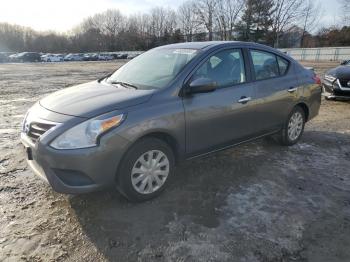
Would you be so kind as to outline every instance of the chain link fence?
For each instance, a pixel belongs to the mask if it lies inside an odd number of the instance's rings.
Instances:
[[[285,52],[295,59],[301,61],[335,61],[350,60],[350,47],[326,47],[322,48],[293,48],[279,49],[283,52]]]

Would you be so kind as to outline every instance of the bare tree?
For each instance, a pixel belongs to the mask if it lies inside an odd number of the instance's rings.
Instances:
[[[175,11],[171,9],[167,9],[166,11],[165,22],[165,28],[166,32],[171,34],[174,33],[177,27],[177,15]]]
[[[156,7],[152,9],[151,9],[150,13],[151,23],[150,21],[151,29],[151,34],[157,38],[160,38],[165,28],[166,12],[165,8],[160,7]]]
[[[114,37],[115,36],[121,31],[126,28],[125,27],[126,23],[125,25],[126,18],[122,15],[120,11],[115,9],[110,9],[103,13],[104,16],[103,27],[102,29],[108,34]]]
[[[350,24],[350,1],[348,0],[337,0],[340,2],[341,6],[341,11],[343,15],[343,20],[344,24],[349,26]]]
[[[222,41],[223,40],[232,40],[233,38],[233,31],[237,20],[242,11],[245,4],[245,0],[219,0],[218,3],[216,10],[216,16],[217,26],[221,36]]]
[[[315,4],[314,0],[305,0],[303,9],[302,10],[302,17],[301,15],[302,21],[302,29],[303,31],[300,42],[300,46],[303,47],[306,34],[309,33],[315,29],[320,18],[322,13],[320,4]]]
[[[196,15],[194,10],[195,6],[194,2],[192,1],[187,1],[182,4],[178,9],[178,16],[179,26],[186,37],[186,41],[192,41],[193,37],[193,35],[196,31],[198,27],[198,25]]]
[[[272,27],[274,46],[277,47],[279,46],[279,38],[281,33],[286,30],[294,24],[292,23],[296,23],[298,18],[302,15],[303,0],[275,0],[275,11],[273,14],[272,21],[273,19]]]
[[[209,36],[209,41],[212,41],[213,39],[214,18],[214,17],[217,4],[217,0],[199,0],[195,2],[194,10],[197,17],[199,23],[204,25],[207,30],[208,30]]]
[[[130,16],[127,22],[128,23],[128,27],[134,27],[137,29],[137,33],[142,37],[146,38],[150,32],[150,18],[149,14],[145,13],[138,13],[138,14]]]
[[[175,11],[169,8],[157,7],[146,13],[140,13],[128,16],[124,16],[119,10],[111,9],[84,19],[80,24],[65,34],[60,34],[56,32],[37,32],[29,28],[4,23],[0,23],[0,51],[31,51],[54,52],[83,52],[133,50],[146,50],[164,44],[193,40],[202,41],[206,40],[209,31],[209,40],[213,40],[214,31],[218,31],[222,40],[230,40],[234,38],[234,29],[240,33],[237,38],[244,40],[268,43],[278,46],[282,44],[286,46],[292,41],[285,41],[287,34],[293,37],[293,45],[301,41],[301,45],[349,45],[350,41],[349,34],[350,27],[335,27],[326,32],[321,32],[315,36],[311,35],[316,27],[322,13],[319,5],[315,4],[314,0],[184,0],[183,4]],[[350,20],[350,0],[336,0],[341,3],[344,14],[344,24],[349,26]],[[188,36],[185,40],[182,35]],[[302,36],[300,41],[298,36]]]

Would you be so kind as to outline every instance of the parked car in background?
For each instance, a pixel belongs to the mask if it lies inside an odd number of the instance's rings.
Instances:
[[[339,98],[344,99],[350,99],[350,60],[347,60],[342,62],[340,66],[331,69],[326,72],[323,79],[323,92],[325,96],[326,99],[335,99]]]
[[[114,59],[118,59],[118,54],[116,53],[110,53],[110,54],[113,58]]]
[[[115,58],[113,59],[126,59],[127,58],[127,54],[122,53],[124,54],[118,53],[114,53],[110,54]]]
[[[60,62],[64,61],[64,56],[59,54],[45,54],[41,56],[41,60],[44,62]]]
[[[94,53],[90,53],[88,54],[84,54],[83,59],[85,61],[97,61],[99,60],[98,55],[99,54]]]
[[[341,63],[341,65],[349,65],[350,61],[350,60],[343,60]]]
[[[12,55],[9,57],[11,62],[39,62],[41,61],[41,57],[39,53],[35,52],[24,52],[20,53]]]
[[[114,59],[114,57],[112,55],[104,53],[100,53],[98,56],[98,59],[104,61],[109,61]]]
[[[16,62],[16,59],[18,55],[18,53],[14,53],[16,54],[12,54],[8,56],[8,60],[11,62]]]
[[[127,57],[127,59],[132,59],[138,56],[140,54],[128,54]]]
[[[118,54],[117,57],[117,59],[127,59],[128,57],[128,55],[126,54]]]
[[[64,61],[83,61],[84,57],[84,54],[71,54],[73,53],[69,54],[64,57]]]
[[[22,126],[21,139],[26,149],[28,162],[33,171],[50,184],[54,190],[64,193],[84,193],[102,189],[108,186],[115,186],[124,196],[133,201],[143,201],[157,196],[166,186],[174,171],[175,164],[183,160],[204,155],[265,136],[275,135],[282,145],[290,146],[298,142],[303,133],[305,123],[317,115],[321,104],[321,82],[314,72],[305,68],[293,59],[275,49],[258,44],[239,42],[191,42],[164,46],[150,50],[130,61],[113,73],[96,81],[61,90],[50,95],[34,105],[27,113]]]

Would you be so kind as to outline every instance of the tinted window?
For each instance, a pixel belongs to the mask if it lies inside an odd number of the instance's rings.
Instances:
[[[257,51],[251,51],[251,53],[256,79],[259,80],[266,79],[274,77],[279,76],[279,69],[276,57],[275,55],[267,52]]]
[[[277,60],[278,62],[280,75],[284,75],[286,72],[288,68],[289,62],[285,59],[281,57],[277,56]]]
[[[191,79],[204,78],[208,78],[213,80],[217,83],[219,87],[224,87],[236,84],[245,82],[245,77],[244,62],[241,51],[236,49],[237,50],[225,50],[217,53],[209,58],[195,73]]]

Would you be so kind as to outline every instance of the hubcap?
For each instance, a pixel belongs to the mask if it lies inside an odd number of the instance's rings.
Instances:
[[[168,176],[169,172],[169,161],[166,155],[162,151],[156,150],[152,150],[146,152],[139,157],[136,161],[132,169],[131,176],[132,185],[136,191],[142,194],[149,194],[154,192],[161,188],[165,182]]]
[[[288,135],[289,139],[293,141],[297,139],[300,135],[302,131],[303,125],[303,117],[300,112],[295,112],[291,117],[288,124]]]

